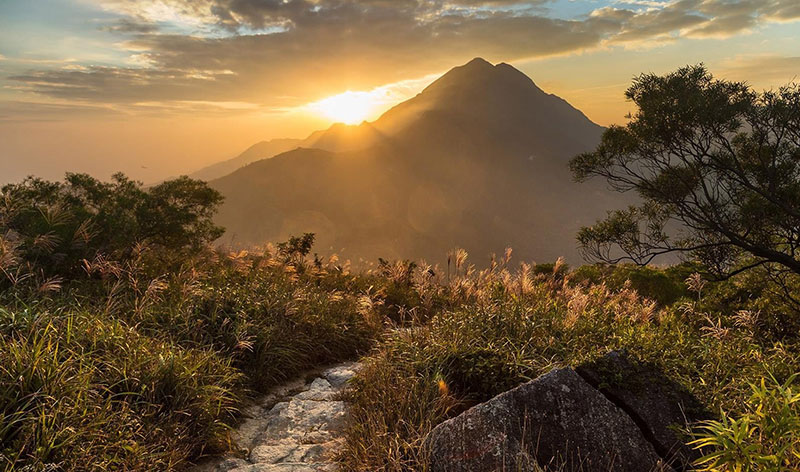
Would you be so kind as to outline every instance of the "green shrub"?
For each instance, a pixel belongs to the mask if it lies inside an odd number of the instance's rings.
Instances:
[[[148,189],[120,174],[115,174],[111,182],[103,182],[84,174],[67,174],[64,182],[51,182],[31,177],[18,184],[6,184],[0,191],[0,271],[4,276],[0,282],[16,282],[22,271],[37,276],[67,278],[81,274],[83,260],[93,260],[99,255],[115,261],[125,261],[134,254],[137,244],[146,243],[161,246],[168,250],[162,254],[176,253],[168,259],[181,260],[185,250],[197,250],[222,235],[223,229],[213,224],[211,219],[223,197],[203,182],[183,177],[161,183]]]
[[[698,461],[702,471],[719,472],[734,470],[753,472],[785,472],[800,470],[800,393],[797,380],[799,374],[794,374],[782,383],[770,376],[767,381],[764,377],[758,384],[751,384],[752,394],[743,411],[737,415],[730,415],[723,412],[720,420],[710,421],[697,428],[696,437],[692,444],[698,448],[711,451]]]

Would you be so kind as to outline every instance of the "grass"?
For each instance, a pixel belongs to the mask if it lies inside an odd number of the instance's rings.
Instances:
[[[206,250],[177,254],[138,244],[123,262],[97,257],[84,263],[83,275],[57,279],[31,273],[6,281],[0,297],[0,470],[181,470],[198,457],[230,448],[229,431],[246,399],[314,366],[365,355],[361,369],[346,396],[353,403],[340,465],[348,471],[425,471],[422,442],[434,426],[478,403],[554,368],[596,359],[611,350],[623,348],[639,359],[652,362],[695,394],[705,406],[720,413],[720,422],[698,425],[696,440],[717,454],[703,464],[711,472],[733,469],[750,461],[755,465],[741,470],[782,471],[798,467],[796,377],[800,367],[799,312],[776,286],[755,272],[721,283],[709,283],[692,274],[696,267],[685,265],[665,269],[591,266],[570,270],[563,263],[511,266],[510,253],[481,271],[467,263],[464,251],[453,252],[446,270],[406,261],[381,262],[375,270],[353,273],[335,260],[309,260],[304,238],[295,240],[300,252],[285,246],[253,254]],[[778,450],[790,460],[769,458]]]
[[[195,452],[205,443],[213,443],[223,438],[235,411],[237,398],[233,392],[243,379],[229,363],[208,350],[184,349],[144,335],[123,322],[95,316],[85,312],[54,315],[31,308],[27,319],[21,320],[8,311],[1,312],[3,335],[0,344],[0,398],[3,414],[3,427],[0,434],[6,470],[25,465],[34,470],[56,465],[62,470],[91,470],[170,469]]]
[[[334,267],[286,261],[275,252],[258,255],[206,251],[182,262],[180,267],[163,273],[159,251],[141,248],[141,253],[125,265],[100,259],[86,264],[87,277],[60,283],[55,288],[31,277],[4,292],[0,300],[0,470],[177,470],[196,457],[229,448],[228,434],[243,401],[250,395],[269,388],[315,365],[354,357],[368,349],[380,326],[373,326],[358,307],[359,278]]]
[[[699,461],[698,468],[704,471],[712,471],[733,469],[750,470],[787,471],[800,469],[800,394],[796,380],[799,374],[794,374],[782,383],[772,376],[756,384],[751,384],[752,393],[750,399],[745,403],[743,412],[735,418],[723,413],[721,420],[708,421],[698,427],[697,438],[691,444],[707,448],[712,451]]]
[[[796,337],[778,337],[759,320],[762,316],[746,309],[766,300],[739,301],[739,311],[729,312],[735,298],[722,295],[739,291],[741,280],[704,288],[708,294],[698,297],[682,279],[682,270],[635,269],[656,272],[644,275],[646,280],[670,277],[671,293],[677,285],[686,295],[664,304],[639,295],[630,282],[611,288],[602,281],[587,281],[583,275],[592,268],[569,273],[557,264],[542,270],[524,265],[514,271],[501,264],[481,272],[467,267],[452,277],[411,286],[419,298],[447,299],[446,308],[437,312],[424,324],[396,327],[370,355],[348,394],[353,407],[341,466],[348,471],[391,470],[426,470],[421,443],[434,426],[475,404],[559,366],[577,364],[598,358],[610,350],[623,348],[639,359],[652,362],[693,392],[707,408],[735,417],[755,408],[750,385],[767,376],[781,382],[794,382],[792,375],[800,370],[800,346]],[[753,289],[751,293],[768,298],[768,291]],[[791,444],[791,454],[800,452],[800,442]],[[768,440],[748,439],[770,449]],[[796,409],[784,416],[800,419]],[[788,470],[757,467],[743,470]],[[616,269],[602,268],[606,275]],[[617,270],[629,272],[634,269],[623,267]],[[774,310],[786,308],[775,303]]]

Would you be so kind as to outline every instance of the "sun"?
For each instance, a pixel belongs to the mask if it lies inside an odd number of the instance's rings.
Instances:
[[[334,121],[349,124],[357,124],[365,120],[373,110],[375,105],[373,95],[369,92],[347,91],[340,94],[328,97],[308,105],[312,110]]]

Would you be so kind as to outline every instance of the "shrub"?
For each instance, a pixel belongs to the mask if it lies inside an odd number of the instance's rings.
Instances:
[[[779,472],[800,470],[800,393],[797,380],[799,374],[794,374],[782,383],[770,376],[756,384],[751,384],[752,394],[743,412],[737,415],[730,415],[723,412],[720,420],[710,421],[697,428],[696,439],[691,443],[699,448],[712,450],[697,462],[703,471],[716,472],[735,470],[758,472]]]
[[[627,284],[641,295],[657,302],[662,306],[668,306],[689,294],[683,282],[688,273],[679,266],[662,269],[646,266],[640,266],[629,264],[608,265],[600,264],[581,266],[572,273],[572,281],[596,284],[604,283],[614,290],[620,290]]]
[[[63,182],[50,182],[31,177],[18,184],[9,184],[2,187],[0,206],[0,271],[13,283],[17,279],[10,274],[23,272],[48,277],[74,277],[82,271],[82,260],[94,260],[99,255],[115,261],[125,261],[134,253],[137,244],[144,243],[165,247],[164,255],[172,253],[171,260],[180,259],[186,250],[197,250],[220,236],[223,230],[212,223],[211,219],[223,197],[203,182],[183,177],[165,182],[148,189],[120,174],[114,175],[112,182],[102,182],[84,174],[68,174]]]

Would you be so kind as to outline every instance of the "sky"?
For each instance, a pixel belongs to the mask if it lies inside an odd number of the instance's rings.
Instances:
[[[30,174],[57,180],[67,171],[87,172],[104,179],[119,170],[146,183],[185,173],[233,156],[259,140],[284,137],[301,138],[336,121],[373,120],[392,105],[411,97],[447,70],[477,57],[513,64],[547,92],[561,96],[602,126],[623,122],[631,107],[622,94],[635,76],[644,72],[665,73],[687,64],[705,63],[717,77],[746,81],[757,89],[770,89],[800,78],[800,0],[781,0],[360,0],[0,0],[0,183],[17,181]]]

